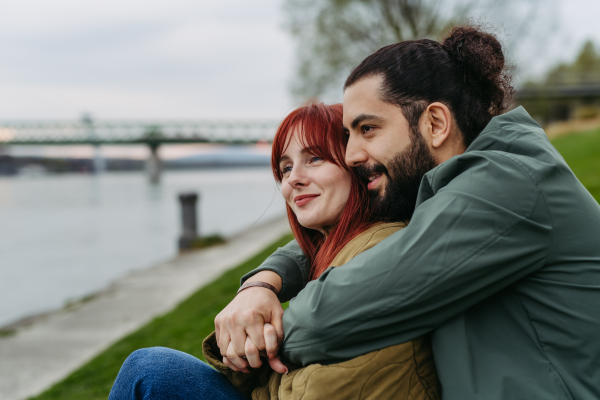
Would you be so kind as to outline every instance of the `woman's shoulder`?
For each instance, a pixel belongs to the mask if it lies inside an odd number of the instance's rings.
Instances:
[[[397,222],[389,223],[381,222],[373,225],[369,228],[356,236],[344,246],[332,261],[331,266],[339,266],[344,264],[357,255],[371,248],[389,236],[407,226],[405,222]]]

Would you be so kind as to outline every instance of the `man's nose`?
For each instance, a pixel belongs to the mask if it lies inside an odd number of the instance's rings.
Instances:
[[[345,159],[346,164],[350,167],[355,167],[367,162],[368,161],[368,157],[367,153],[363,149],[359,140],[350,135],[347,145]]]

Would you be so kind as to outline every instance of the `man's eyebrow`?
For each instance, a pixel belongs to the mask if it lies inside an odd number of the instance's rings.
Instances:
[[[358,125],[362,122],[366,120],[372,120],[377,121],[379,122],[383,120],[382,118],[375,115],[367,114],[360,114],[352,121],[351,125],[352,129],[356,129]]]

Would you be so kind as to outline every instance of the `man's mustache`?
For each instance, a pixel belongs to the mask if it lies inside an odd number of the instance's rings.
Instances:
[[[358,178],[363,182],[368,183],[369,177],[375,174],[385,174],[389,179],[390,177],[387,169],[384,165],[379,163],[376,163],[372,165],[362,164],[357,167],[353,167],[354,170]]]

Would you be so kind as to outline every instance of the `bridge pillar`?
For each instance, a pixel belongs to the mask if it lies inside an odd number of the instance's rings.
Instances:
[[[153,142],[150,146],[150,154],[146,164],[146,169],[148,173],[151,184],[156,184],[160,182],[161,168],[161,164],[158,152],[159,145],[154,143]]]
[[[93,157],[94,172],[97,174],[101,173],[106,171],[106,162],[103,156],[101,147],[99,145],[95,145],[94,148],[94,159]]]

